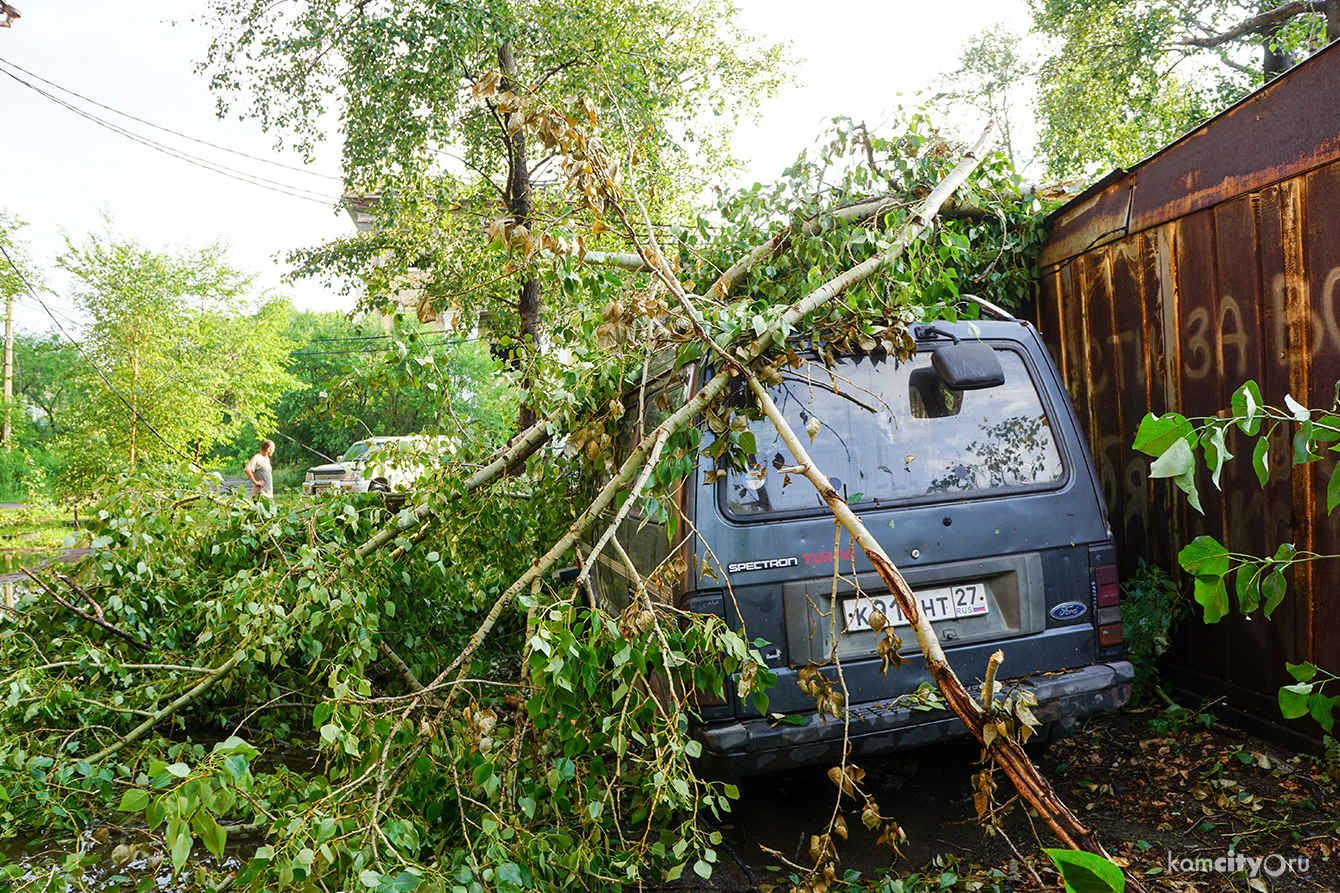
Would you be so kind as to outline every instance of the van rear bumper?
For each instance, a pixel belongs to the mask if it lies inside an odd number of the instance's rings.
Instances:
[[[826,723],[811,713],[807,725],[770,724],[765,718],[699,726],[693,733],[703,746],[701,765],[712,774],[740,776],[776,772],[796,767],[840,760],[843,749],[843,724],[830,718]],[[1007,683],[1005,691],[1017,684],[1032,690],[1039,704],[1031,711],[1043,723],[1076,718],[1122,707],[1130,698],[1134,673],[1130,661],[1114,661],[1052,674],[1040,675]],[[914,710],[895,701],[851,704],[848,734],[853,757],[904,750],[967,735],[967,730],[957,716],[946,710]],[[980,688],[969,690],[980,696]]]

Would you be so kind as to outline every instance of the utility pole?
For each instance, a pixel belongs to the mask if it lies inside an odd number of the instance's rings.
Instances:
[[[3,385],[4,415],[2,432],[0,436],[5,452],[11,452],[13,375],[13,295],[6,296],[6,311],[4,333],[5,342],[4,346]]]

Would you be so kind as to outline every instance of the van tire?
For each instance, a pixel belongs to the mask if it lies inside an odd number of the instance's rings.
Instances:
[[[368,492],[387,493],[391,492],[391,487],[388,480],[379,476],[370,482],[368,488]]]

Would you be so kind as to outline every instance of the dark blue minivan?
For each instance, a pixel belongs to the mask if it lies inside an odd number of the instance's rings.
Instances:
[[[1123,654],[1116,552],[1095,468],[1059,375],[1035,329],[1023,322],[994,320],[916,327],[917,351],[902,361],[884,353],[809,355],[799,368],[784,367],[771,396],[797,432],[808,432],[811,458],[896,563],[928,615],[952,666],[966,685],[982,678],[992,652],[1005,652],[1000,675],[1032,690],[1045,735],[1084,715],[1120,706],[1129,698],[1133,673]],[[697,695],[695,731],[708,770],[742,776],[841,759],[845,740],[853,756],[903,749],[967,734],[959,720],[946,710],[926,709],[917,689],[929,680],[913,635],[868,561],[847,537],[766,419],[749,422],[755,448],[743,470],[719,468],[706,458],[682,488],[668,524],[633,514],[620,527],[620,542],[644,579],[655,567],[675,567],[652,596],[687,611],[714,614],[766,644],[761,653],[778,678],[765,717],[729,690],[724,698]],[[649,379],[624,415],[648,429],[688,397],[710,370],[689,369]],[[957,389],[946,381],[934,351],[960,341],[993,351],[1004,379]],[[600,558],[592,576],[595,599],[610,611],[627,606],[632,578],[622,562]],[[845,691],[845,723],[821,715],[798,683],[806,667],[815,667]],[[907,666],[884,673],[870,616],[878,610],[901,635]]]

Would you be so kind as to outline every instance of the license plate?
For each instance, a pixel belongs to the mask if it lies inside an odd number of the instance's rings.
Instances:
[[[982,582],[967,582],[939,588],[918,591],[914,593],[924,615],[932,622],[988,614],[987,585]],[[845,629],[849,631],[870,630],[869,617],[875,610],[883,613],[887,621],[896,626],[910,625],[890,594],[876,597],[855,597],[843,599],[841,603],[845,622]]]

